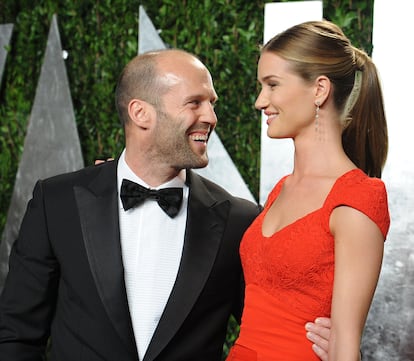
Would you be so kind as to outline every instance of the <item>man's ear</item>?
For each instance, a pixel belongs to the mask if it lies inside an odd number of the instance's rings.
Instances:
[[[147,102],[139,99],[132,99],[128,105],[128,113],[132,123],[139,127],[143,129],[148,129],[155,114],[155,111],[153,106]]]
[[[332,84],[329,78],[323,75],[320,75],[315,81],[315,104],[318,103],[321,107],[323,104],[327,99],[332,89]]]

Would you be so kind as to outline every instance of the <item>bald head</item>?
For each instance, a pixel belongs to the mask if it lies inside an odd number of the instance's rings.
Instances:
[[[119,78],[116,90],[116,104],[121,123],[124,127],[129,120],[128,111],[128,103],[133,99],[139,99],[147,102],[157,107],[162,107],[162,96],[179,81],[177,74],[181,74],[187,70],[189,65],[207,70],[205,66],[198,58],[191,54],[182,50],[176,49],[165,49],[167,50],[152,51],[139,55],[134,58],[126,65]]]

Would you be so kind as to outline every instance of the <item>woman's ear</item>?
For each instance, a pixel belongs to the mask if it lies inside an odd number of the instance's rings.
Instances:
[[[128,105],[128,113],[131,120],[133,124],[143,129],[147,129],[150,125],[154,114],[153,106],[146,102],[142,100],[138,99],[132,99]]]
[[[331,82],[329,78],[323,75],[316,78],[315,83],[315,104],[318,103],[321,107],[327,99],[331,91],[331,86],[332,86]]]

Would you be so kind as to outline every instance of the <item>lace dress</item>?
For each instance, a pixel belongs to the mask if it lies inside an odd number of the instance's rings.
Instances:
[[[312,350],[310,341],[306,339],[305,323],[319,316],[330,317],[334,272],[334,240],[329,229],[329,219],[334,207],[345,205],[355,208],[367,215],[377,224],[385,239],[390,224],[385,186],[382,181],[376,178],[370,178],[358,169],[354,169],[338,178],[329,193],[322,207],[293,222],[269,237],[263,236],[262,231],[263,220],[269,208],[278,195],[286,178],[282,178],[269,195],[265,208],[248,229],[243,238],[240,249],[246,285],[245,304],[239,336],[226,361],[304,361],[319,360]]]

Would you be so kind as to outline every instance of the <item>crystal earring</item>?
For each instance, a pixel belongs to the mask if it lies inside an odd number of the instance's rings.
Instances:
[[[319,118],[320,102],[318,101],[315,102],[316,107],[315,122],[315,128],[316,132],[318,132],[319,126]]]

